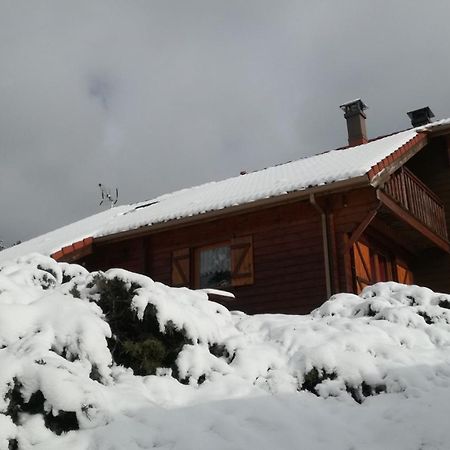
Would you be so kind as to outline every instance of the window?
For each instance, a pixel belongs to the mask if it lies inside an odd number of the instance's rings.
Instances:
[[[223,288],[231,285],[231,249],[229,245],[225,245],[206,248],[201,248],[196,252],[198,253],[197,258],[198,258],[197,265],[198,275],[197,284],[199,288]]]
[[[254,280],[253,267],[253,249],[251,236],[235,238],[225,242],[193,248],[188,248],[176,250],[172,253],[172,285],[177,286],[189,286],[197,288],[212,288],[225,289],[231,286],[241,286],[253,284]]]

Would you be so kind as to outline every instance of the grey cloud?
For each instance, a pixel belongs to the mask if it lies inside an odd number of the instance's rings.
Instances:
[[[447,24],[450,8],[447,2],[347,0],[341,1],[247,0],[81,1],[0,2],[0,178],[1,238],[7,242],[28,238],[99,211],[98,182],[121,189],[121,202],[139,201],[170,190],[233,175],[340,146],[346,143],[345,126],[338,104],[361,95],[369,106],[368,131],[372,137],[409,126],[405,111],[429,104],[438,117],[450,116],[448,75],[450,64],[446,56],[449,33]]]

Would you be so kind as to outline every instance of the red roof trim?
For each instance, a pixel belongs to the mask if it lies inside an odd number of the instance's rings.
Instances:
[[[419,134],[407,142],[392,153],[387,156],[382,160],[373,166],[371,168],[367,173],[370,180],[372,181],[373,178],[384,169],[386,169],[396,161],[406,154],[410,150],[419,143],[427,139],[426,133],[419,133]]]
[[[64,259],[68,256],[74,253],[87,248],[92,245],[93,241],[93,237],[88,237],[69,245],[64,247],[60,250],[53,253],[50,256],[57,261],[60,261]]]
[[[61,250],[56,252],[51,255],[50,256],[57,261],[59,261],[63,256],[63,252]]]

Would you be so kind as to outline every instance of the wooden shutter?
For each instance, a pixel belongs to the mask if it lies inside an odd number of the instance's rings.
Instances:
[[[413,275],[411,271],[405,267],[399,264],[396,265],[397,273],[397,279],[399,283],[407,284],[409,285],[413,283]]]
[[[355,275],[355,280],[356,290],[359,294],[365,286],[372,284],[372,271],[370,251],[369,247],[361,242],[357,241],[353,246],[354,263]]]
[[[190,249],[188,248],[173,251],[172,256],[172,286],[189,286],[190,282]]]
[[[231,270],[232,286],[240,286],[253,284],[254,280],[253,267],[253,259],[252,236],[247,236],[233,239],[231,243]]]
[[[375,279],[372,281],[381,282],[392,281],[393,277],[392,262],[389,257],[383,254],[379,253],[374,253],[372,259],[375,271]]]

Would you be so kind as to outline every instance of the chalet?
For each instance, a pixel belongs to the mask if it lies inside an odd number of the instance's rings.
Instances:
[[[231,306],[249,313],[277,312],[282,313],[307,313],[335,292],[359,292],[365,285],[388,280],[425,285],[436,291],[450,292],[450,248],[447,225],[450,221],[450,119],[431,122],[433,115],[429,107],[409,112],[413,128],[368,141],[366,131],[365,103],[358,99],[341,106],[347,122],[349,145],[343,148],[217,182],[210,183],[164,195],[146,202],[116,207],[26,242],[0,253],[0,260],[35,251],[48,254],[57,260],[78,263],[91,270],[119,267],[145,274],[168,285],[196,288],[217,288],[234,293],[237,299]]]

